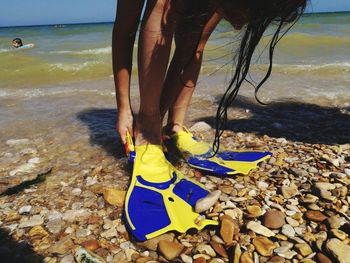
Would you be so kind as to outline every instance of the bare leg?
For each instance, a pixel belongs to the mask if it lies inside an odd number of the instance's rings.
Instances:
[[[160,144],[161,132],[160,97],[168,64],[173,34],[174,17],[170,0],[148,0],[140,34],[139,43],[138,63],[139,67],[140,103],[140,109],[136,124],[136,145],[147,144]]]
[[[221,15],[213,11],[209,16],[207,21],[202,31],[193,32],[187,31],[182,28],[176,28],[175,38],[176,44],[176,50],[169,68],[162,95],[161,104],[161,113],[163,118],[169,108],[168,121],[168,128],[172,131],[177,131],[182,130],[182,127],[189,104],[191,100],[201,67],[203,53],[205,45],[211,34],[221,19]],[[193,52],[195,52],[195,56],[193,56]],[[198,43],[198,38],[200,39]]]
[[[112,35],[112,49],[113,69],[115,85],[118,110],[118,120],[116,126],[116,128],[124,144],[127,129],[131,133],[133,133],[133,119],[130,101],[130,80],[132,68],[132,63],[133,49],[137,28],[139,24],[142,9],[144,4],[144,0],[137,0],[133,1],[127,0],[117,0],[117,12]]]

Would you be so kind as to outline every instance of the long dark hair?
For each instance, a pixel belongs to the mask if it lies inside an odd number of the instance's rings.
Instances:
[[[227,125],[227,112],[236,97],[239,90],[243,82],[247,81],[255,87],[255,97],[259,103],[263,103],[258,99],[257,94],[260,88],[271,75],[273,62],[273,56],[276,45],[288,31],[298,20],[304,12],[307,4],[307,0],[248,0],[250,6],[254,6],[254,10],[252,10],[252,19],[245,25],[243,34],[236,58],[236,67],[235,72],[225,92],[220,101],[216,115],[216,130],[213,145],[214,154],[216,154],[220,146],[220,138]],[[246,79],[250,68],[252,58],[256,48],[267,28],[273,24],[277,27],[273,34],[268,46],[269,64],[266,74],[259,83],[255,85]]]

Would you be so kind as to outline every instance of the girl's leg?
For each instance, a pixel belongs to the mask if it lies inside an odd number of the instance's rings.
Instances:
[[[116,128],[124,144],[127,129],[131,134],[133,131],[133,119],[130,101],[130,97],[129,93],[130,89],[130,81],[132,66],[133,48],[138,25],[139,25],[142,9],[144,4],[144,0],[117,0],[117,10],[112,37],[112,51],[113,69],[115,85],[118,110],[118,116]]]
[[[145,144],[160,144],[161,132],[160,97],[168,64],[173,34],[174,18],[174,14],[172,6],[172,1],[168,0],[148,0],[141,29],[139,40],[138,65],[139,71],[140,101],[140,108],[136,124],[136,145]]]
[[[201,67],[204,48],[207,41],[215,28],[221,19],[221,15],[213,11],[208,17],[208,19],[203,28],[203,30],[198,29],[195,32],[186,30],[190,27],[182,28],[176,28],[175,38],[176,44],[176,50],[168,71],[161,100],[161,108],[162,118],[165,114],[169,109],[168,118],[168,123],[167,128],[171,131],[177,131],[181,130],[189,104],[191,100]]]

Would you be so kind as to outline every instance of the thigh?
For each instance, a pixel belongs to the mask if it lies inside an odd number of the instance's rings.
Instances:
[[[141,14],[144,4],[145,0],[117,0],[117,7],[115,21],[115,25],[118,32],[122,33],[126,33],[135,35],[139,24],[140,22]]]

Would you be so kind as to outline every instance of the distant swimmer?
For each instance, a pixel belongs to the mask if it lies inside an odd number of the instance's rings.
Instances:
[[[12,40],[12,43],[13,47],[21,49],[32,48],[34,47],[34,43],[30,43],[25,45],[24,46],[22,40],[20,38],[16,38]]]

